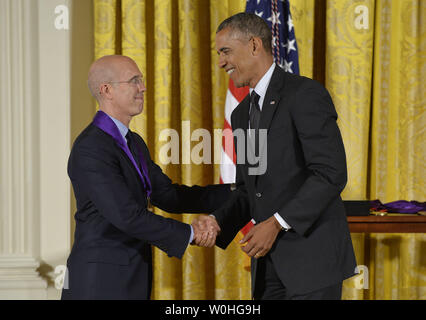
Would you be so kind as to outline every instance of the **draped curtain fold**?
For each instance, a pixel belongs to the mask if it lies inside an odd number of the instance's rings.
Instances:
[[[425,147],[425,69],[426,56],[425,3],[420,0],[320,0],[290,0],[298,45],[301,74],[322,81],[331,94],[337,110],[348,161],[348,183],[342,195],[344,199],[379,199],[385,202],[402,199],[425,201]],[[134,58],[145,77],[147,88],[144,111],[131,122],[132,129],[142,135],[149,147],[152,157],[173,181],[187,185],[219,183],[219,166],[214,161],[215,142],[220,144],[221,138],[214,137],[213,130],[222,128],[228,77],[217,65],[218,61],[214,43],[215,30],[219,23],[230,15],[245,10],[246,0],[93,0],[95,18],[95,59],[107,54],[122,54]],[[358,276],[344,282],[343,299],[426,299],[426,287],[425,234],[352,234],[358,265],[365,265],[369,277],[367,282]],[[154,262],[153,299],[250,299],[250,274],[244,269],[245,259],[237,243],[233,242],[227,250],[190,247],[182,260],[167,257],[162,251],[154,248]],[[163,146],[173,138],[172,132],[177,133],[179,148],[179,164],[165,163]],[[197,146],[208,131],[211,138],[211,154],[197,152]],[[359,29],[354,22],[360,20],[359,6],[367,9],[368,27]],[[155,208],[156,213],[190,223],[195,216],[168,214]],[[199,165],[190,160],[191,151],[205,162]],[[197,129],[205,129],[200,136],[191,134]]]

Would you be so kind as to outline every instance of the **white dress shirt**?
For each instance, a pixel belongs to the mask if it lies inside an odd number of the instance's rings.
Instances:
[[[253,90],[260,96],[259,101],[259,107],[261,112],[262,110],[263,104],[266,93],[268,87],[273,73],[275,68],[275,63],[273,63],[266,73],[264,75],[257,84],[255,88],[250,88],[249,90],[250,94],[251,94]],[[291,228],[279,214],[278,212],[274,214],[274,216],[282,227],[283,227],[283,229],[287,231],[287,230],[292,229]],[[249,124],[249,130],[250,128],[250,122]]]

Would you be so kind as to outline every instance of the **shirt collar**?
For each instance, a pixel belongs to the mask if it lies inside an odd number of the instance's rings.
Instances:
[[[252,88],[249,89],[250,93],[250,95],[253,90],[259,95],[263,102],[263,99],[266,94],[266,92],[273,74],[275,67],[275,63],[273,63],[266,73],[264,75],[257,84],[255,88],[254,89]]]
[[[120,121],[107,114],[116,125],[120,132],[124,139],[126,136],[128,132],[129,129]]]

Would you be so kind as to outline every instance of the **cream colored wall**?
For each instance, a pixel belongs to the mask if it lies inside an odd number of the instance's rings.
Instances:
[[[94,103],[86,87],[87,70],[93,58],[93,19],[92,0],[0,0],[0,7],[0,108],[0,272],[0,299],[59,299],[61,291],[55,288],[55,280],[60,279],[61,273],[55,273],[56,267],[65,265],[71,247],[73,233],[72,218],[75,208],[69,179],[67,175],[67,162],[72,142],[76,136],[90,121],[95,111]],[[69,10],[69,30],[59,30],[54,23],[59,14],[54,11],[61,5]]]
[[[19,0],[1,0],[0,5],[0,168],[0,299],[43,299],[47,297],[47,282],[41,278],[37,269],[40,265],[41,245],[40,237],[42,228],[41,217],[42,194],[41,188],[41,145],[40,136],[41,132],[40,97],[40,80],[38,28],[38,5],[37,1]]]
[[[90,122],[95,112],[95,104],[87,88],[87,74],[89,67],[93,60],[93,16],[92,1],[84,0],[73,0],[69,2],[69,13],[70,27],[68,33],[65,38],[68,43],[64,47],[64,52],[60,55],[69,69],[67,76],[62,79],[67,83],[67,92],[62,95],[67,96],[69,105],[68,116],[68,132],[63,132],[63,138],[68,140],[65,148],[61,152],[65,160],[61,166],[61,173],[67,185],[67,193],[63,196],[68,199],[63,199],[62,203],[68,205],[66,218],[67,222],[63,221],[63,226],[66,226],[66,230],[62,230],[63,234],[59,235],[52,232],[50,238],[49,245],[45,246],[46,252],[55,250],[59,250],[58,255],[55,259],[46,260],[50,270],[59,265],[65,265],[66,259],[72,246],[75,226],[74,215],[76,208],[74,196],[66,170],[66,166],[70,150],[75,139],[78,135]],[[55,286],[54,279],[62,274],[51,272],[48,274],[49,282],[48,299],[56,299],[60,297],[60,291]],[[54,241],[60,237],[65,244],[60,247]],[[50,0],[53,6],[55,2],[64,3],[63,1]],[[55,72],[53,68],[49,68],[53,72]],[[38,0],[43,2],[43,6],[45,0]],[[65,234],[67,238],[63,238]]]
[[[51,0],[38,0],[39,61],[40,123],[40,192],[41,206],[40,211],[41,217],[40,239],[41,243],[40,262],[40,271],[43,277],[48,283],[48,298],[59,298],[59,290],[54,288],[55,272],[56,267],[65,264],[66,256],[70,246],[70,223],[69,219],[70,211],[70,188],[66,171],[67,156],[70,146],[70,30],[58,30],[55,26],[55,8],[60,5],[65,5],[71,13],[71,1]]]

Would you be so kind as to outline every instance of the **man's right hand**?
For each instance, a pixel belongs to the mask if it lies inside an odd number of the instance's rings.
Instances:
[[[220,228],[214,216],[202,215],[193,220],[192,225],[194,232],[194,237],[193,244],[204,247],[213,247],[215,244],[217,235],[220,231]]]

